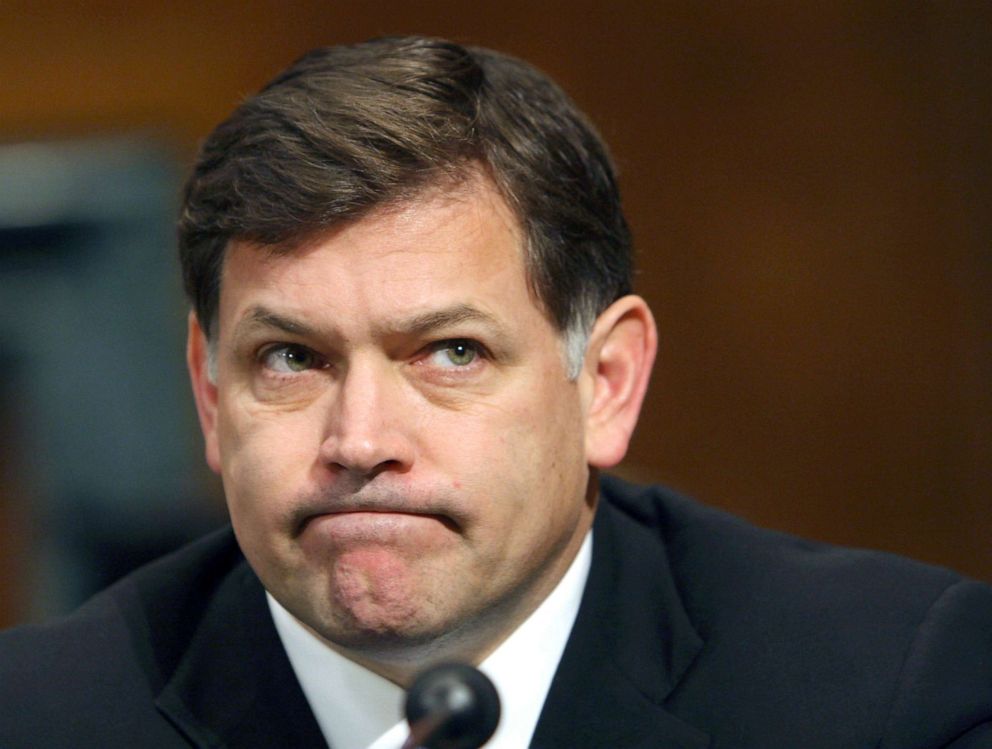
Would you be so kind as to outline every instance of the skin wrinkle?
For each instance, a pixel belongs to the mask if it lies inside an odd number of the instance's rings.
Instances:
[[[443,338],[444,330],[468,323],[473,323],[487,330],[492,338],[497,341],[506,335],[500,324],[492,314],[467,304],[458,304],[450,308],[421,313],[410,318],[391,321],[376,327],[373,332],[376,338]],[[254,336],[263,336],[272,332],[282,332],[304,341],[308,339],[333,340],[339,335],[333,330],[318,330],[299,320],[272,311],[263,306],[255,306],[235,326],[232,336],[232,348],[236,350],[245,347],[245,341],[250,342]]]

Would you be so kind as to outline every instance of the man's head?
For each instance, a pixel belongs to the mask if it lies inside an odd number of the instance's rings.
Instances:
[[[361,216],[378,206],[399,203],[435,183],[456,184],[481,170],[491,178],[521,224],[525,235],[528,282],[552,323],[565,335],[574,372],[579,365],[584,337],[598,313],[631,289],[631,241],[608,152],[586,118],[550,79],[523,62],[492,51],[423,38],[391,38],[356,45],[322,48],[307,54],[239,108],[206,141],[186,191],[179,232],[185,283],[202,325],[210,336],[219,296],[220,267],[230,238],[283,248],[320,230]]]
[[[189,363],[210,465],[222,475],[235,532],[248,560],[267,588],[296,618],[330,643],[398,681],[436,658],[482,659],[546,597],[571,563],[592,521],[597,490],[590,471],[621,460],[635,423],[655,350],[654,324],[642,299],[627,295],[630,250],[611,168],[600,141],[556,87],[525,64],[488,52],[415,38],[313,52],[250,100],[209,138],[188,189],[181,230],[185,275],[196,308],[190,319]],[[586,341],[567,361],[560,353],[571,332]]]

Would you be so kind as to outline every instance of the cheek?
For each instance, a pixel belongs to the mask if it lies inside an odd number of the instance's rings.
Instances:
[[[291,497],[303,488],[301,484],[309,475],[319,444],[318,438],[313,429],[313,420],[302,413],[249,412],[234,408],[223,411],[219,425],[219,442],[224,486],[232,516],[239,515],[247,519],[282,511]]]
[[[229,463],[245,457],[255,458],[269,454],[276,456],[292,455],[309,446],[311,454],[318,445],[320,420],[317,407],[288,410],[257,403],[251,398],[232,397],[221,404],[219,415],[219,439],[222,458]]]
[[[452,471],[452,479],[461,479],[469,493],[479,498],[475,510],[490,533],[504,535],[506,544],[512,544],[515,538],[527,538],[549,532],[558,525],[567,526],[573,522],[586,488],[587,468],[584,458],[582,425],[579,411],[567,400],[556,401],[551,398],[529,398],[521,400],[517,408],[502,410],[463,428],[458,439],[447,441],[448,452],[439,454]],[[456,454],[461,466],[451,465]]]
[[[551,529],[561,526],[566,528],[573,523],[585,497],[588,471],[585,460],[583,423],[577,401],[570,399],[555,399],[552,392],[542,406],[532,410],[536,417],[527,424],[529,439],[525,444],[527,452],[520,459],[529,462],[530,480],[534,492],[527,511]]]
[[[509,450],[514,452],[522,463],[530,464],[530,468],[545,477],[559,476],[563,470],[574,469],[576,460],[581,461],[581,448],[583,444],[583,426],[577,399],[560,396],[549,386],[537,392],[544,395],[530,399],[524,408],[520,409],[504,434],[504,442]],[[571,387],[571,384],[561,383],[560,387]]]

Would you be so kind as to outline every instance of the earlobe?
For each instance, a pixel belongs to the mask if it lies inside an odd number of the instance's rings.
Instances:
[[[617,300],[599,316],[591,334],[583,375],[586,379],[586,460],[592,467],[609,468],[620,462],[626,453],[643,401],[657,349],[657,334],[654,319],[646,303],[642,298],[630,295]]]
[[[217,413],[218,397],[217,386],[211,377],[207,342],[206,337],[196,317],[195,312],[191,311],[188,318],[187,363],[199,420],[205,441],[206,460],[211,469],[220,473],[220,459],[217,435]]]

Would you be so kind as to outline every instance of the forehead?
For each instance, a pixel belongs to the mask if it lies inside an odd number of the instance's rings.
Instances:
[[[354,318],[363,314],[370,317],[427,312],[436,307],[467,303],[487,308],[487,312],[540,312],[527,280],[524,255],[524,234],[514,214],[489,180],[478,176],[449,188],[434,187],[396,205],[378,208],[357,220],[342,224],[294,245],[274,248],[233,241],[227,252],[222,273],[220,320],[243,317],[249,305],[270,301],[302,311],[324,302]]]

